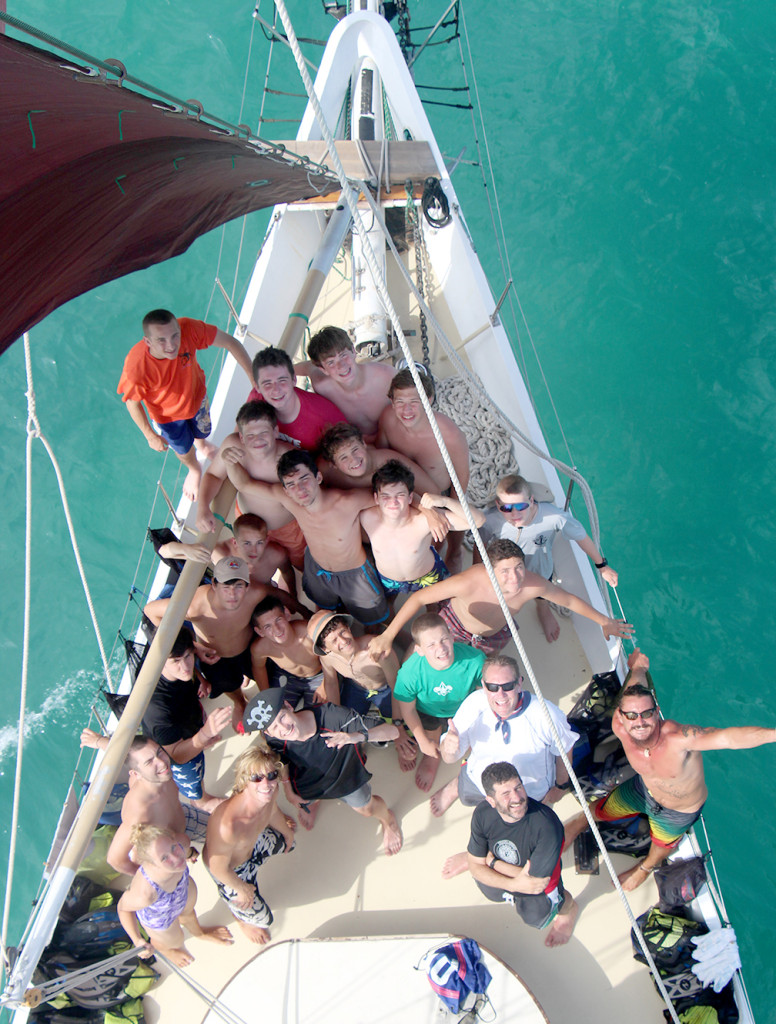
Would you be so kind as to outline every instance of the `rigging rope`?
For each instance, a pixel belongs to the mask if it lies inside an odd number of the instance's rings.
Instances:
[[[32,445],[35,438],[39,439],[45,448],[54,469],[74,555],[96,637],[105,676],[110,689],[114,689],[111,674],[76,538],[65,487],[58,462],[42,430],[37,416],[30,347],[30,334],[24,333],[24,352],[27,389],[26,393],[28,410],[26,449],[25,530],[25,568],[23,630],[19,720],[10,835],[8,868],[0,940],[5,950],[15,863],[24,739],[29,659],[31,592],[32,483]]]
[[[198,982],[191,975],[175,965],[169,958],[155,949],[155,956],[162,961],[205,1002],[209,1004],[211,1009],[229,1024],[247,1024],[240,1016],[222,1003],[220,997],[214,995]]]
[[[601,851],[602,856],[634,930],[674,1024],[681,1024],[627,899],[586,802],[584,794],[549,713],[537,678],[531,665],[509,608],[499,586],[452,461],[444,443],[437,421],[423,387],[413,357],[378,265],[377,259],[360,217],[356,198],[346,175],[305,65],[284,0],[276,0],[276,6],[281,18],[313,111],[330,153],[330,158],[343,189],[342,195],[352,214],[354,229],[358,231],[363,245],[363,254],[369,267],[375,287],[393,324],[396,337],[404,354],[416,388],[450,477],[481,555],[483,563],[512,637],[571,779],[581,805]],[[356,187],[368,197],[374,213],[376,205],[364,183],[356,183]],[[390,235],[383,226],[385,238]]]
[[[505,281],[509,279],[514,280],[493,166],[474,65],[464,10],[461,2],[460,7],[460,19],[463,27],[462,38],[459,34],[459,49],[464,80],[469,85],[461,39],[465,38],[471,72],[475,102],[485,150],[485,162],[482,158],[479,137],[473,111],[472,118],[475,145],[478,153],[484,189],[488,204],[493,232]],[[529,326],[516,289],[514,299],[531,346],[553,414],[570,462],[574,463],[568,439],[566,435]],[[509,301],[517,342],[520,347],[523,374],[537,417],[539,413],[531,392],[529,375],[513,305],[513,299],[510,293]],[[485,172],[486,165],[492,187],[493,203]]]

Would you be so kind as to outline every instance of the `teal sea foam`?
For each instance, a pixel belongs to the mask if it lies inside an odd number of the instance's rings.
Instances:
[[[774,405],[774,85],[775,10],[762,2],[592,4],[529,1],[520,5],[468,4],[466,11],[515,282],[576,463],[595,488],[604,552],[621,573],[620,597],[652,664],[666,715],[701,724],[775,724],[771,653],[776,643],[773,609]],[[118,371],[143,311],[159,304],[200,316],[207,310],[222,237],[214,231],[182,257],[77,299],[32,332],[39,411],[62,462],[101,626],[110,640],[124,606],[159,467],[114,395]],[[60,518],[54,518],[55,482],[36,451],[35,558],[33,639],[23,797],[35,811],[22,817],[14,925],[18,929],[35,886],[85,718],[99,664]],[[267,46],[257,29],[245,112],[239,112],[251,26],[251,4],[165,3],[8,1],[9,11],[100,57],[120,57],[136,75],[229,119],[255,123]],[[710,791],[706,816],[731,918],[737,930],[758,1022],[776,1021],[771,926],[776,900],[772,867],[776,830],[770,810],[776,747],[706,755]],[[0,719],[0,801],[5,863],[14,753],[8,742],[19,718],[14,695],[20,666],[25,408],[22,354],[18,347],[1,357],[0,390],[6,415],[0,439],[5,476],[3,656],[6,700]],[[462,163],[454,177],[472,233],[497,295],[503,286],[478,171]],[[466,112],[430,106],[429,115],[445,152],[475,160]],[[459,79],[458,50],[453,46],[426,51],[416,73],[420,84]],[[324,39],[330,28],[317,3],[290,4],[298,31]],[[249,226],[236,292],[239,301],[266,221],[259,214]],[[220,277],[232,283],[240,224],[229,226]],[[547,399],[537,390],[537,403],[554,451],[566,457]],[[416,4],[412,23],[432,25],[446,4]],[[527,331],[519,335],[534,387],[539,382]],[[282,55],[287,91],[298,91],[287,55]],[[223,300],[214,298],[210,318],[225,323]],[[274,135],[294,134],[294,125],[279,125]],[[275,106],[269,116],[292,116]]]

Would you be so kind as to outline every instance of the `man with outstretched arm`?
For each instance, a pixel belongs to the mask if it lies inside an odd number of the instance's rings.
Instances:
[[[442,602],[440,614],[445,620],[455,640],[474,646],[488,654],[499,652],[510,642],[511,635],[484,565],[475,565],[461,573],[411,594],[383,633],[370,642],[370,653],[377,658],[381,658],[403,626],[426,605]],[[600,625],[606,636],[629,636],[634,628],[624,621],[607,617],[579,598],[526,570],[523,551],[511,541],[497,539],[488,544],[487,552],[498,584],[513,616],[530,600],[542,597],[590,619]]]
[[[468,855],[469,870],[483,894],[492,901],[511,903],[524,922],[534,928],[550,928],[544,944],[549,947],[566,944],[571,937],[579,912],[578,904],[564,889],[561,877],[561,855],[563,847],[563,826],[553,810],[527,796],[517,770],[509,762],[495,762],[482,771],[482,784],[487,798],[476,807],[472,819]]]
[[[251,361],[242,343],[213,325],[188,318],[177,319],[169,310],[155,309],[143,318],[143,338],[131,349],[126,358],[117,390],[122,395],[130,416],[153,450],[163,453],[169,446],[188,471],[183,487],[183,494],[194,502],[197,498],[202,471],[197,458],[197,450],[207,458],[215,453],[215,447],[206,440],[211,428],[204,372],[197,362],[196,352],[213,345],[228,350],[252,381]],[[152,426],[149,418],[157,424],[158,432]]]
[[[746,749],[776,742],[776,728],[753,726],[719,728],[680,724],[672,720],[663,720],[653,691],[647,684],[648,658],[637,647],[629,657],[630,679],[620,693],[612,721],[613,731],[622,743],[628,761],[637,774],[590,807],[597,820],[605,821],[645,814],[649,821],[652,844],[645,859],[619,876],[623,888],[628,891],[635,889],[663,862],[700,815],[707,796],[702,755],[704,751],[727,749]],[[566,843],[570,842],[589,826],[585,814],[580,814],[566,825]]]

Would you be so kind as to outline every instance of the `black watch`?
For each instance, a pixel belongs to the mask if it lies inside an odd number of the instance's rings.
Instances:
[[[600,570],[601,569],[608,566],[608,562],[606,558],[604,557],[600,563],[594,563],[595,567]]]

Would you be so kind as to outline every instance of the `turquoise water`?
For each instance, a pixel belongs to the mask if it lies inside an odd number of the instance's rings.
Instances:
[[[776,13],[768,4],[531,2],[519,6],[468,4],[468,25],[516,285],[576,463],[592,484],[598,501],[604,552],[621,573],[620,596],[649,656],[667,715],[699,724],[775,724],[771,657],[776,643],[771,580],[776,488],[771,470],[776,424],[774,369],[774,65]],[[182,257],[77,299],[32,332],[38,411],[60,457],[100,623],[108,641],[122,613],[160,464],[129,421],[114,391],[121,362],[145,309],[162,304],[197,316],[206,314],[222,236],[214,231]],[[20,922],[35,885],[100,667],[55,501],[56,482],[36,450],[34,618],[23,795],[36,812],[22,818],[15,923]],[[137,75],[226,117],[254,124],[268,45],[256,30],[245,114],[239,109],[251,27],[250,4],[119,2],[8,0],[9,12],[102,57],[118,57]],[[776,747],[706,755],[711,794],[706,815],[730,913],[738,932],[757,1020],[775,1021],[773,956],[768,953],[776,894],[771,867],[776,834],[770,807]],[[0,394],[6,415],[0,441],[6,484],[2,559],[5,575],[2,642],[6,700],[0,719],[0,821],[9,819],[20,663],[25,413],[23,359],[18,346],[0,358]],[[495,293],[503,287],[485,197],[476,170],[461,163],[454,180]],[[443,151],[475,160],[466,112],[428,108]],[[459,58],[453,46],[428,51],[420,61],[417,82],[459,81]],[[323,38],[330,27],[317,2],[289,5],[299,32]],[[263,230],[261,214],[248,228],[236,293],[239,300]],[[231,291],[240,224],[229,227],[219,274]],[[537,402],[555,452],[566,456],[546,398],[537,390]],[[418,4],[412,23],[431,25],[447,4]],[[534,385],[539,381],[525,328],[520,337]],[[208,316],[223,324],[226,307],[216,296]],[[294,125],[280,125],[274,137],[295,133]],[[270,116],[291,116],[275,105]]]

